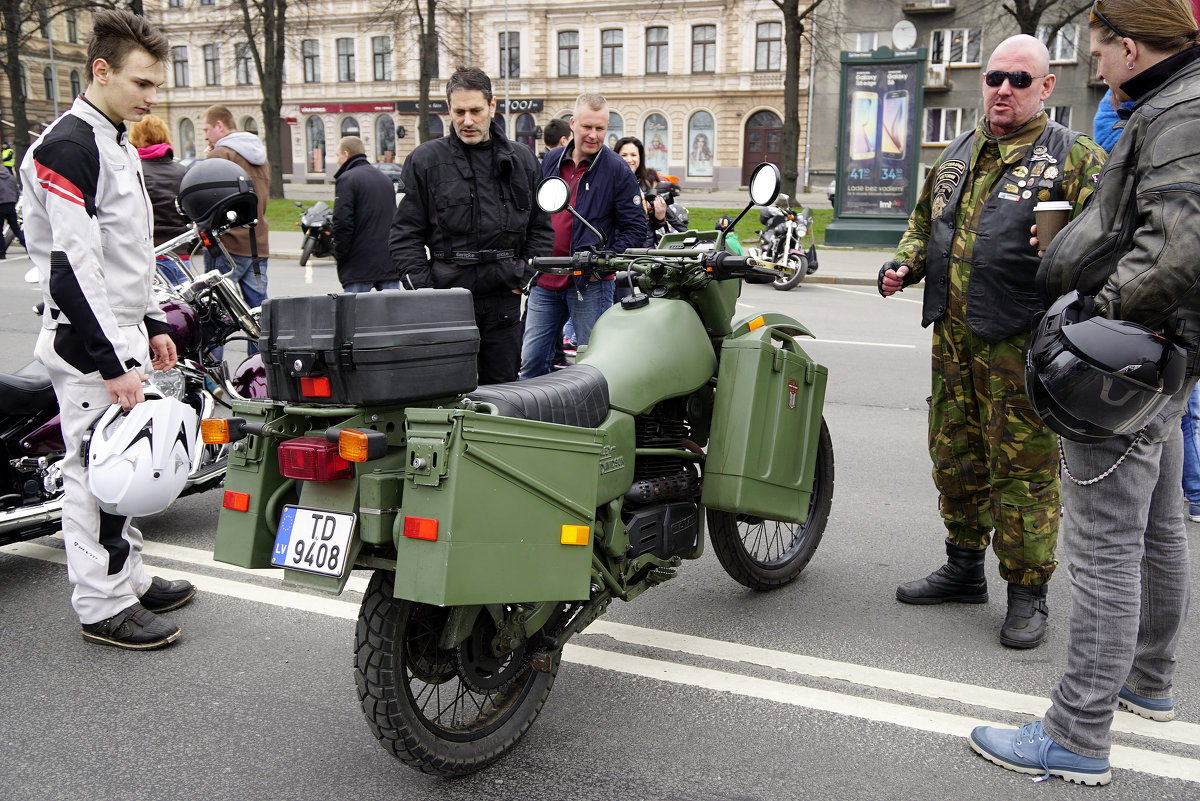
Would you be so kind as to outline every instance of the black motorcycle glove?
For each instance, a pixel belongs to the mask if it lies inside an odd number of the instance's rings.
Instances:
[[[878,274],[877,281],[877,289],[880,295],[883,296],[883,290],[882,281],[888,269],[898,272],[902,266],[905,266],[902,262],[891,260],[884,263]],[[910,267],[909,271],[906,275],[902,277],[902,285],[901,289],[906,288],[914,282],[912,268]]]

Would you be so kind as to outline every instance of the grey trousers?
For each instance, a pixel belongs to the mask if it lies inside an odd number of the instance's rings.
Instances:
[[[1192,385],[1190,381],[1149,426],[1144,436],[1112,474],[1093,485],[1080,486],[1064,474],[1061,481],[1064,506],[1060,545],[1065,550],[1072,593],[1067,668],[1051,695],[1052,705],[1043,719],[1044,730],[1059,744],[1085,757],[1108,758],[1111,745],[1110,729],[1122,685],[1147,698],[1171,698],[1175,648],[1186,616],[1190,592],[1190,566],[1182,494],[1182,438],[1179,420]],[[1127,449],[1133,437],[1123,435],[1093,446],[1062,440],[1067,470],[1078,479],[1089,480],[1110,468]]]

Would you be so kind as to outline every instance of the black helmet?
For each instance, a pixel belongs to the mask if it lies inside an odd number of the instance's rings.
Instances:
[[[1182,387],[1186,377],[1186,359],[1184,351],[1166,338],[1138,324],[1095,316],[1095,304],[1075,290],[1057,299],[1039,323],[1026,355],[1026,392],[1035,410],[1052,430],[1070,440],[1094,444],[1119,434],[1128,434],[1142,429]]]
[[[760,211],[760,224],[769,227],[772,225],[774,219],[783,215],[783,212],[778,208],[774,206],[765,206]]]
[[[181,180],[177,203],[180,212],[190,220],[204,227],[219,228],[243,226],[256,221],[258,213],[258,203],[253,182],[242,168],[230,160],[219,158],[210,158],[195,163],[187,171]]]

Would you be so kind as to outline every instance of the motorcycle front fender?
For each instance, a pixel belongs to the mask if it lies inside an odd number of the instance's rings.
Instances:
[[[776,312],[767,312],[762,314],[749,314],[734,320],[731,339],[744,335],[754,328],[765,326],[781,332],[790,336],[803,336],[816,339],[815,335],[801,323],[788,315]]]

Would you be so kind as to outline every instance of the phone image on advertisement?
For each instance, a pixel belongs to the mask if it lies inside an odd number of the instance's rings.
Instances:
[[[901,159],[905,155],[908,126],[908,92],[904,90],[889,91],[884,97],[883,104],[882,137],[881,148],[885,158],[894,159]]]
[[[850,159],[855,160],[873,159],[876,151],[876,137],[878,118],[878,94],[874,92],[855,91],[852,96],[852,109],[850,127]]]

